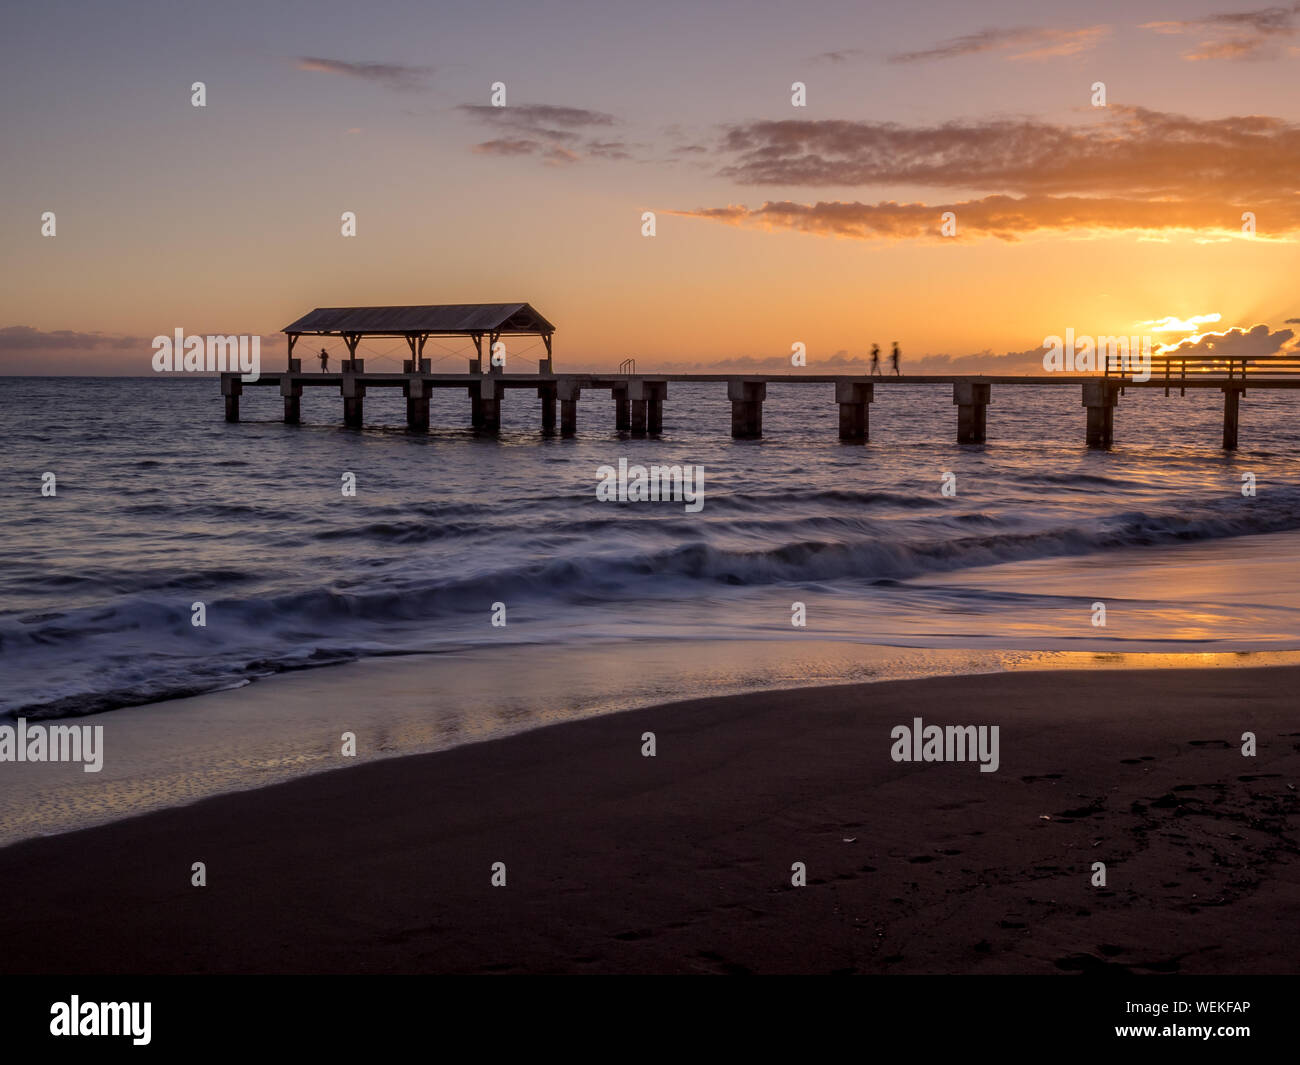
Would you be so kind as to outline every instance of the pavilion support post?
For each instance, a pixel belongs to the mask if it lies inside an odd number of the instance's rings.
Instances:
[[[991,384],[972,381],[955,381],[953,387],[953,402],[958,408],[957,443],[962,444],[980,444],[986,441],[986,409],[990,400]]]
[[[242,393],[243,386],[239,375],[227,373],[222,375],[221,384],[225,407],[225,421],[230,422],[239,422],[239,398]]]
[[[1113,432],[1114,412],[1118,396],[1118,388],[1113,382],[1102,379],[1084,381],[1082,388],[1082,404],[1087,410],[1087,447],[1097,449],[1110,449],[1113,445]]]
[[[728,397],[732,403],[731,436],[736,439],[755,439],[762,437],[762,406],[766,392],[766,383],[762,381],[733,380],[728,382]]]
[[[345,373],[349,372],[348,366],[352,365],[352,372],[361,373],[363,368],[363,360],[356,360],[356,351],[361,338],[359,334],[344,334],[343,338],[348,350],[349,356],[344,362],[343,369]]]
[[[847,442],[866,442],[869,438],[869,406],[874,400],[874,386],[868,382],[846,381],[837,381],[835,387],[837,403],[839,407],[839,440]]]
[[[411,351],[412,359],[403,361],[403,373],[429,373],[431,368],[430,360],[423,357],[425,344],[428,338],[426,333],[407,336],[407,341]]]
[[[631,425],[629,399],[627,383],[613,385],[612,396],[615,406],[615,429],[621,431],[629,430]]]
[[[500,401],[504,390],[500,384],[489,376],[477,383],[472,392],[473,418],[475,428],[487,433],[498,433],[500,428]]]
[[[553,383],[538,385],[537,391],[542,403],[542,432],[546,435],[554,435],[556,428],[557,385]]]
[[[1244,388],[1237,385],[1223,386],[1224,402],[1223,435],[1223,448],[1229,450],[1235,450],[1238,446],[1239,412],[1240,399],[1244,393]]]
[[[577,434],[577,406],[581,391],[579,386],[572,380],[560,380],[557,384],[557,396],[560,404],[561,420],[561,437],[571,437]]]

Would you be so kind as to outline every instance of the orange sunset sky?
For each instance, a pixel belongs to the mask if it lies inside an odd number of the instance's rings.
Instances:
[[[861,361],[873,342],[900,341],[908,369],[1033,372],[1046,334],[1143,334],[1257,355],[1296,347],[1300,254],[1300,4],[1138,3],[668,3],[392,4],[41,4],[10,12],[0,50],[4,201],[0,213],[0,373],[148,374],[152,337],[174,331],[267,334],[262,357],[273,366],[284,348],[277,330],[314,306],[527,301],[556,323],[556,369],[612,366],[631,354],[641,370],[788,365],[792,342],[806,343],[810,365]],[[363,345],[366,358],[400,358],[400,341]],[[468,344],[430,348],[458,370]],[[341,212],[357,213],[357,237],[340,236]],[[491,107],[492,83],[505,83],[506,107]],[[642,212],[656,212],[656,236],[642,236]],[[956,236],[940,234],[942,212],[956,214]],[[193,82],[206,83],[206,107],[192,107]],[[55,212],[56,235],[42,236],[42,213]],[[792,106],[792,83],[806,85],[806,106]]]

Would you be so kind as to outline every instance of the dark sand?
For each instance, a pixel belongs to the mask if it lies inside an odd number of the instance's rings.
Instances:
[[[1300,793],[1300,667],[1007,674],[821,688],[701,700],[592,719],[435,754],[382,761],[0,850],[0,970],[8,972],[689,972],[1279,973],[1300,971]],[[982,775],[975,764],[894,764],[888,731],[919,716],[933,724],[999,724],[1002,768]],[[190,887],[191,862],[207,862],[208,887]],[[1107,862],[1108,887],[1090,886],[1091,862]],[[808,887],[790,887],[792,862],[807,863]],[[657,733],[658,757],[641,757],[641,733]],[[490,886],[490,865],[507,863],[508,887]],[[1259,757],[1242,757],[1240,735],[1257,733]]]

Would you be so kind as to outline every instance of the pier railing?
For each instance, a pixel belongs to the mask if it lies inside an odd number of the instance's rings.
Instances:
[[[1231,381],[1251,379],[1262,380],[1300,376],[1300,356],[1288,355],[1247,356],[1235,355],[1198,355],[1154,356],[1151,361],[1151,376],[1163,380],[1167,395],[1171,387],[1184,387],[1188,377]],[[1122,373],[1112,364],[1113,360],[1106,362],[1102,377],[1121,377],[1130,375],[1127,369]]]

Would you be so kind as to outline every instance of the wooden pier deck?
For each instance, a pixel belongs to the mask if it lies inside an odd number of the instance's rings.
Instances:
[[[300,399],[304,388],[337,388],[343,400],[343,424],[360,428],[367,389],[400,388],[407,400],[407,426],[415,432],[429,429],[429,397],[436,388],[465,388],[470,400],[470,424],[486,434],[500,430],[500,404],[508,390],[533,390],[541,400],[541,432],[566,436],[576,434],[579,401],[584,393],[608,393],[614,407],[615,429],[651,436],[662,430],[669,383],[725,383],[731,406],[731,435],[738,439],[761,438],[763,409],[768,385],[833,386],[841,441],[866,442],[871,434],[869,413],[876,389],[907,385],[950,386],[957,411],[956,438],[960,444],[979,444],[987,439],[987,412],[994,390],[1026,386],[1078,387],[1086,414],[1085,440],[1090,448],[1109,448],[1113,444],[1115,411],[1122,393],[1131,388],[1174,390],[1217,389],[1224,394],[1223,448],[1238,447],[1240,399],[1248,389],[1300,389],[1300,361],[1274,358],[1161,360],[1153,363],[1149,380],[1106,372],[1089,376],[1057,374],[1037,376],[899,375],[882,376],[802,373],[731,374],[711,373],[553,373],[548,359],[539,361],[539,373],[478,372],[472,359],[469,373],[431,372],[426,358],[417,373],[408,359],[402,372],[366,372],[363,359],[345,360],[339,372],[302,372],[300,359],[291,359],[288,370],[263,373],[257,382],[244,382],[236,372],[221,375],[227,421],[239,421],[239,399],[245,387],[278,387],[284,400],[284,421],[295,424],[300,418]]]

